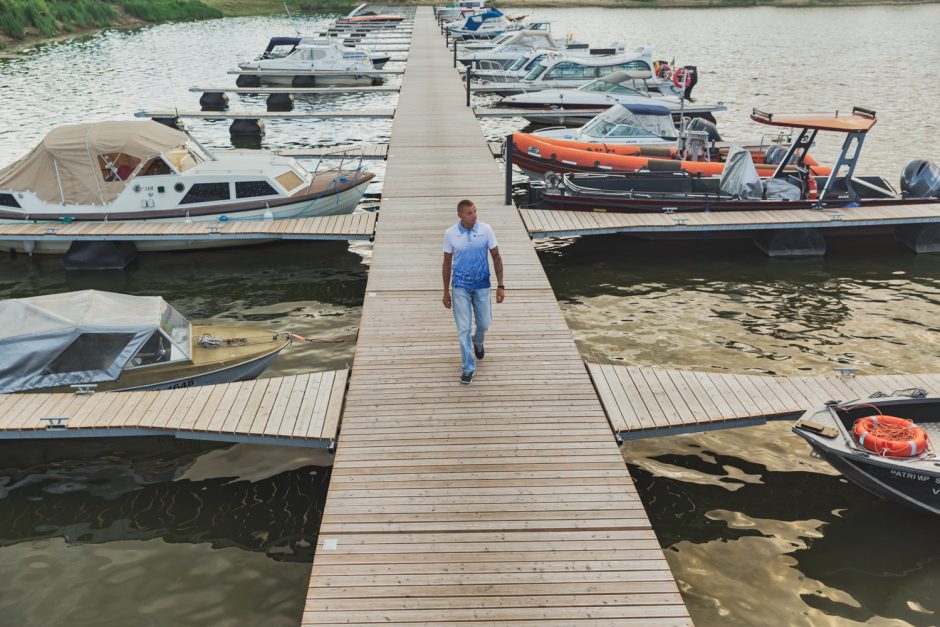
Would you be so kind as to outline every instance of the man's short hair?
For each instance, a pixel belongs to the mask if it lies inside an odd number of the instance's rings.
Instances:
[[[457,205],[457,211],[460,212],[465,209],[474,205],[472,201],[468,199],[465,199],[460,201]]]

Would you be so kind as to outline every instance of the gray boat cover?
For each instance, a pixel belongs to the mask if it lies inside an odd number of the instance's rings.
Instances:
[[[731,144],[721,177],[719,187],[721,193],[743,199],[761,199],[763,194],[763,187],[749,151],[739,146]]]
[[[34,149],[14,163],[0,170],[0,190],[31,191],[40,199],[48,203],[86,205],[107,204],[116,198],[125,187],[126,181],[116,177],[106,181],[102,176],[102,167],[98,157],[114,159],[114,155],[125,155],[124,160],[131,158],[142,161],[184,144],[188,138],[186,134],[159,123],[148,121],[112,121],[61,126],[51,131]]]
[[[6,393],[51,387],[116,380],[134,355],[156,331],[171,341],[173,361],[191,358],[191,328],[187,320],[160,297],[134,296],[91,290],[0,301],[0,319],[4,323],[0,329],[0,392]]]

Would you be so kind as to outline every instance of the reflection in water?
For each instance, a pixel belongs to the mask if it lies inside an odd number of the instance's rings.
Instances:
[[[767,258],[748,242],[648,242],[620,236],[586,238],[542,251],[541,257],[581,349],[592,360],[774,374],[830,374],[834,366],[853,365],[867,373],[931,371],[940,352],[936,320],[937,305],[940,300],[940,257],[914,254],[877,238],[837,241],[826,259],[783,260]]]
[[[57,624],[61,620],[73,625],[170,624],[296,624],[300,614],[329,478],[329,457],[321,451],[240,445],[232,446],[153,438],[37,443],[0,443],[0,571],[6,583],[0,606],[6,625]],[[57,603],[45,603],[56,590]]]

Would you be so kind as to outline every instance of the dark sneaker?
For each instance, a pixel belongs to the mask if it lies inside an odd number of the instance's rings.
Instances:
[[[460,383],[466,385],[471,383],[473,378],[473,372],[463,372],[460,379]]]
[[[477,359],[483,359],[485,354],[484,347],[482,346],[478,347],[474,346],[474,352]]]

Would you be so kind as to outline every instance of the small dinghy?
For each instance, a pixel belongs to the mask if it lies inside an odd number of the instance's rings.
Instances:
[[[927,397],[923,390],[915,389],[891,392],[893,396],[866,399],[840,403],[831,402],[822,407],[807,411],[793,426],[793,431],[811,445],[815,454],[824,459],[848,479],[877,496],[935,514],[940,514],[940,463],[933,445],[940,437],[940,397]]]
[[[224,325],[193,325],[162,298],[155,296],[135,296],[91,290],[0,301],[0,316],[6,323],[0,331],[0,393],[36,391],[69,392],[72,386],[93,386],[99,391],[150,390],[171,389],[255,379],[291,341],[291,336],[244,326]]]

